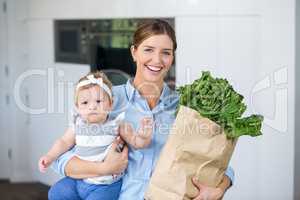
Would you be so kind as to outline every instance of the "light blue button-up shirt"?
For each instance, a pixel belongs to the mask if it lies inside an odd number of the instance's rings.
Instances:
[[[134,149],[129,146],[129,160],[127,169],[123,178],[123,183],[120,195],[119,200],[143,200],[145,191],[148,185],[150,178],[163,147],[166,142],[170,129],[175,119],[174,113],[178,103],[179,97],[177,93],[172,90],[165,84],[164,85],[163,90],[158,103],[155,108],[151,110],[147,102],[132,85],[131,80],[129,80],[126,84],[113,87],[114,103],[114,108],[109,117],[113,118],[122,112],[125,112],[125,119],[137,130],[143,117],[151,117],[155,123],[152,139],[152,143],[146,148],[142,149]],[[71,150],[64,154],[54,162],[53,167],[54,170],[64,176],[64,168],[73,155],[73,150]],[[233,184],[234,178],[234,171],[229,167],[226,172],[226,174],[230,179]]]

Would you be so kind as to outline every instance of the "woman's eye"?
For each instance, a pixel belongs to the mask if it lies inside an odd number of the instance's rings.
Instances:
[[[149,48],[143,50],[146,52],[152,52],[153,50]]]
[[[171,55],[171,53],[166,51],[167,52],[163,52],[164,55]]]

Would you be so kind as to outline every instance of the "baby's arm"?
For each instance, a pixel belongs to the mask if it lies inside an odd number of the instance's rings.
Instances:
[[[65,132],[63,136],[57,140],[56,140],[54,144],[51,148],[46,155],[42,156],[39,161],[39,168],[41,172],[45,172],[47,168],[51,165],[51,163],[55,160],[62,154],[69,150],[75,143],[75,136],[74,129],[70,128],[68,128]]]
[[[127,123],[121,124],[119,129],[120,133],[120,135],[126,142],[132,146],[137,149],[144,148],[150,145],[152,137],[153,127],[153,120],[150,118],[144,118],[141,120],[141,124],[139,129],[137,133],[134,133],[134,131],[131,125]]]

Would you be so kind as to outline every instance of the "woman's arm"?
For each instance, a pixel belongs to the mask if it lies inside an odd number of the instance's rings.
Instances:
[[[83,178],[87,178],[106,175],[122,173],[126,168],[128,163],[128,149],[126,145],[121,153],[117,152],[117,146],[118,142],[116,140],[112,145],[112,146],[107,156],[103,162],[97,162],[85,161],[80,159],[76,157],[72,157],[67,163],[65,167],[65,174],[73,178],[77,178],[79,179]]]
[[[108,175],[108,170],[104,162],[95,162],[83,160],[75,156],[68,161],[65,167],[65,175],[76,179],[90,178],[93,177]]]
[[[65,168],[67,164],[74,156],[75,149],[74,147],[68,151],[60,156],[59,158],[55,160],[51,166],[51,167],[54,171],[62,176],[66,176],[65,172]]]

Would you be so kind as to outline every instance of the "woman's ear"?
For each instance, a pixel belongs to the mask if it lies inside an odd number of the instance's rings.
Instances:
[[[135,58],[136,49],[134,45],[131,45],[130,49],[132,57],[134,62],[136,62],[136,56]]]

